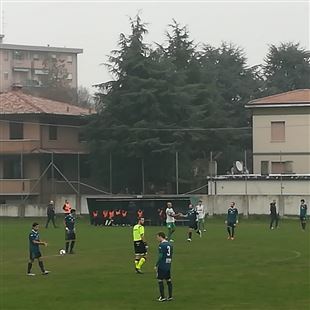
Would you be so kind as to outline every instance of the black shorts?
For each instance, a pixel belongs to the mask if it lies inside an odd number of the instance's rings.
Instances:
[[[171,277],[170,268],[169,270],[165,270],[163,269],[157,268],[157,279],[160,280],[167,280],[171,279]]]
[[[135,254],[140,255],[146,254],[147,252],[147,250],[143,241],[141,240],[137,241],[134,241],[134,248]]]
[[[227,227],[235,227],[236,226],[236,222],[228,222],[227,225]]]
[[[65,240],[71,241],[69,240],[74,240],[76,239],[76,235],[74,231],[69,231],[71,230],[65,232]]]
[[[189,224],[189,228],[195,230],[197,230],[198,229],[197,224],[197,222],[190,222]]]
[[[41,257],[42,256],[40,251],[30,251],[30,255],[29,256],[30,260],[33,260]]]

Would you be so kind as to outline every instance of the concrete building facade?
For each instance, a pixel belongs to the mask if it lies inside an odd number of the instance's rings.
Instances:
[[[84,51],[81,49],[73,48],[42,46],[35,46],[11,44],[6,44],[2,43],[3,35],[0,38],[0,92],[5,92],[10,90],[13,85],[20,85],[24,87],[42,87],[44,78],[49,72],[49,62],[48,60],[61,62],[67,72],[67,76],[66,78],[69,86],[76,89],[78,85],[77,68],[77,56]]]
[[[268,175],[269,174],[279,174],[283,173],[288,174],[310,174],[310,89],[301,89],[253,100],[249,102],[246,107],[252,110],[253,130],[253,172],[256,174]]]

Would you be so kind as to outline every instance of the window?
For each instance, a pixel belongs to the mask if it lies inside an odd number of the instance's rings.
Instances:
[[[23,60],[25,57],[25,53],[23,51],[19,51],[15,50],[13,53],[13,58],[17,60]]]
[[[20,179],[22,174],[21,173],[21,161],[19,156],[13,156],[9,158],[5,158],[3,161],[4,165],[3,166],[3,175],[4,179]]]
[[[33,56],[33,60],[39,60],[40,59],[38,54],[34,54]]]
[[[285,172],[285,163],[283,162],[272,162],[271,165],[271,172],[274,174],[281,174]]]
[[[261,161],[261,175],[268,175],[269,173],[269,161]]]
[[[55,60],[57,57],[57,55],[56,54],[52,54],[51,57],[51,58]]]
[[[89,161],[90,160],[86,157],[81,156],[80,161],[80,177],[83,178],[90,178],[91,174],[91,167]]]
[[[79,132],[78,135],[78,139],[79,143],[87,142],[86,137],[85,139],[85,134],[83,132]]]
[[[9,76],[8,72],[4,72],[4,80],[8,80]]]
[[[293,161],[286,161],[284,162],[272,162],[272,173],[277,174],[278,174],[289,173],[287,174],[293,173]]]
[[[57,132],[58,134],[57,126],[53,125],[50,125],[49,128],[49,140],[57,140]]]
[[[274,142],[284,142],[285,140],[285,122],[283,121],[274,121],[276,122],[271,122],[271,141]]]
[[[67,57],[67,61],[68,63],[72,63],[73,59],[72,55],[68,55]]]
[[[67,77],[67,80],[72,80],[72,74],[70,72]]]
[[[4,51],[4,61],[8,61],[9,59],[9,51]]]
[[[14,140],[17,139],[23,139],[23,123],[21,122],[10,122],[9,130],[10,132],[10,139]]]

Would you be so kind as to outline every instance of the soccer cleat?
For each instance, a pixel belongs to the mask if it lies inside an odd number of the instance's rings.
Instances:
[[[163,302],[167,300],[165,297],[160,296],[158,299],[159,302]]]
[[[43,275],[47,275],[51,272],[46,270],[41,274]]]
[[[231,240],[234,240],[234,237],[231,237]]]
[[[232,238],[229,236],[228,235],[227,240],[230,240]]]
[[[173,297],[169,297],[168,296],[167,301],[172,301],[173,299]]]
[[[202,230],[205,232],[206,232],[206,229]]]
[[[188,238],[187,241],[190,242],[192,241],[191,238]]]
[[[142,273],[141,269],[136,268],[136,273],[139,274],[143,274],[143,271]]]
[[[170,239],[169,242],[174,242],[174,240],[172,239]]]
[[[27,273],[28,276],[35,276],[35,274],[33,273]]]

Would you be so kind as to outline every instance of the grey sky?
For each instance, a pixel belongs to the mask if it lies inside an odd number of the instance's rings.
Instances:
[[[299,42],[304,47],[309,48],[309,1],[244,1],[184,2],[176,1],[164,2],[146,1],[100,2],[52,1],[46,2],[38,1],[1,1],[4,12],[4,25],[5,43],[60,46],[83,48],[85,52],[78,58],[79,74],[79,84],[89,88],[94,84],[111,79],[105,67],[99,65],[107,60],[106,56],[115,48],[121,31],[127,35],[130,31],[128,17],[134,17],[140,9],[142,20],[148,23],[149,34],[145,37],[147,43],[157,42],[162,43],[164,39],[164,33],[173,17],[181,24],[188,25],[192,39],[196,42],[207,43],[217,47],[223,41],[231,42],[244,48],[250,65],[261,63],[267,52],[268,44],[277,44],[288,41]]]

